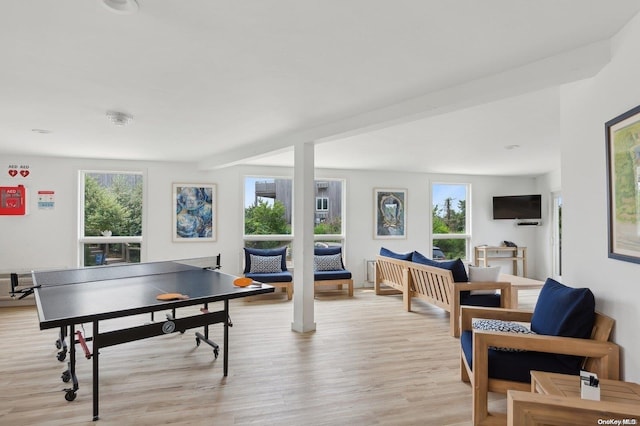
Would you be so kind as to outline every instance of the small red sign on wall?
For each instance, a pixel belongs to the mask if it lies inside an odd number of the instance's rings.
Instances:
[[[25,215],[26,211],[26,189],[22,184],[14,187],[0,187],[0,215]]]

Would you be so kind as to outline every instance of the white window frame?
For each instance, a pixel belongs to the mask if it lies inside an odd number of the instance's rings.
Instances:
[[[430,213],[429,219],[432,223],[433,198],[433,187],[436,185],[448,185],[465,186],[465,203],[466,207],[465,216],[465,233],[453,233],[443,234],[433,233],[433,222],[430,226],[431,240],[431,254],[434,246],[434,240],[443,239],[462,239],[466,241],[465,246],[465,258],[461,260],[468,262],[471,258],[471,245],[472,237],[471,226],[472,222],[471,217],[471,184],[462,182],[431,182],[430,189]]]
[[[78,238],[76,262],[79,268],[84,267],[84,244],[107,244],[130,243],[139,243],[141,248],[140,261],[143,262],[146,258],[146,251],[143,242],[146,226],[146,218],[147,204],[146,200],[147,188],[147,179],[146,172],[139,170],[85,169],[81,169],[78,173]],[[84,220],[85,190],[84,183],[86,174],[93,174],[91,173],[112,174],[138,174],[142,176],[143,180],[142,207],[142,236],[84,236]]]

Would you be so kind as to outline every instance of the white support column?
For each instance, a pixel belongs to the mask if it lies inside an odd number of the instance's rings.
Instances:
[[[314,144],[310,142],[294,144],[294,211],[293,220],[295,232],[293,243],[294,267],[294,293],[293,297],[294,311],[292,326],[292,331],[303,332],[315,331],[316,327],[314,319],[314,267],[313,263],[314,247],[314,225],[313,221],[315,205],[314,193]]]

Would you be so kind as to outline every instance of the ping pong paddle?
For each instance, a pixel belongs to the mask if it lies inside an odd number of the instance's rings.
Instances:
[[[253,281],[251,278],[243,277],[239,277],[235,279],[234,278],[233,284],[236,286],[241,287],[245,287],[253,283]]]
[[[162,301],[168,301],[175,300],[188,299],[189,297],[188,295],[184,295],[180,293],[164,293],[156,296],[156,299]]]

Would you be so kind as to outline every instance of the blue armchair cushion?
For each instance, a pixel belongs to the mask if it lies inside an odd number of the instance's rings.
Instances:
[[[243,273],[245,274],[250,273],[251,269],[251,261],[250,254],[261,256],[281,256],[281,271],[287,271],[286,260],[286,253],[287,247],[272,249],[244,248],[245,256],[245,267]]]
[[[352,273],[346,270],[338,270],[336,271],[314,271],[314,280],[317,281],[327,280],[348,279],[352,279]]]
[[[380,251],[380,255],[400,260],[411,260],[412,256],[412,252],[404,253],[397,253],[387,249],[383,247],[381,247]]]
[[[582,358],[578,357],[574,360],[569,360],[566,358],[558,355],[532,351],[518,352],[501,351],[493,349],[488,349],[488,376],[491,378],[515,381],[526,383],[530,383],[530,371],[535,370],[575,375],[579,375]],[[469,366],[473,369],[472,360],[472,344],[473,338],[472,331],[466,330],[462,332],[460,339],[462,351]]]
[[[467,282],[469,281],[467,273],[464,264],[461,259],[452,260],[446,261],[437,261],[430,259],[418,252],[413,251],[411,261],[429,266],[431,266],[451,270],[455,282]]]
[[[538,334],[580,338],[590,338],[595,318],[595,300],[591,291],[587,288],[574,288],[568,287],[548,277],[541,290],[531,320],[531,330]]]
[[[314,271],[336,271],[344,269],[343,267],[342,258],[341,254],[332,254],[328,255],[314,255]]]
[[[277,273],[257,273],[259,274],[246,273],[243,275],[254,280],[258,282],[266,283],[281,282],[293,282],[293,277],[290,271],[284,271]]]
[[[262,256],[250,254],[250,258],[251,264],[249,273],[277,273],[282,272],[281,265],[282,264],[280,255],[276,256]]]

